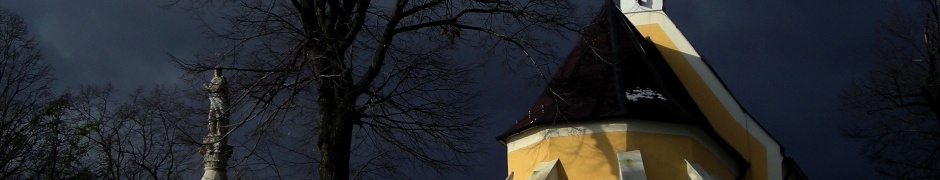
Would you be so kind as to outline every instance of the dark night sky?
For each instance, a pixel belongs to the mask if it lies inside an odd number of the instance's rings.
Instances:
[[[666,0],[666,11],[695,47],[711,64],[741,104],[784,146],[786,154],[793,157],[812,179],[873,179],[874,170],[859,153],[860,145],[842,137],[840,133],[849,121],[848,117],[837,110],[838,96],[850,82],[864,78],[874,64],[872,49],[877,41],[879,23],[887,19],[889,7],[916,8],[918,1],[903,2],[866,0],[860,1],[841,0],[827,1],[760,1],[738,0],[714,1]],[[99,84],[109,81],[120,90],[126,91],[142,85],[165,84],[181,84],[181,74],[169,60],[167,54],[187,56],[199,49],[211,46],[211,42],[201,38],[199,22],[192,19],[183,11],[156,7],[163,1],[132,1],[100,0],[70,1],[32,0],[0,0],[0,7],[13,10],[24,18],[44,52],[46,59],[54,65],[59,89],[87,84]],[[505,179],[505,148],[493,138],[507,128],[528,109],[542,87],[524,87],[522,78],[500,73],[481,73],[480,86],[485,94],[476,101],[491,120],[481,139],[487,152],[477,156],[481,164],[468,170],[472,176],[461,179]]]

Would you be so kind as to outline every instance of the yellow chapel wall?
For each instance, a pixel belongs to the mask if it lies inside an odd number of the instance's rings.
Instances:
[[[660,11],[626,14],[632,22],[637,23],[636,28],[642,34],[649,37],[666,60],[719,135],[723,138],[748,161],[751,165],[746,174],[749,179],[761,180],[766,179],[782,179],[782,169],[779,165],[783,162],[779,150],[779,145],[743,111],[717,79],[700,58],[698,54],[685,39],[667,16]],[[673,33],[668,33],[664,28],[668,28]],[[676,44],[681,43],[681,47]]]
[[[658,123],[631,121],[622,121],[580,126],[572,126],[568,123],[558,124],[528,130],[509,138],[507,159],[509,173],[513,173],[513,180],[527,180],[538,163],[559,159],[559,179],[587,179],[612,180],[619,179],[619,166],[617,162],[617,151],[625,151],[640,150],[642,157],[647,179],[667,179],[684,180],[688,179],[686,161],[699,164],[706,172],[721,179],[735,179],[736,165],[727,155],[723,156],[715,153],[735,153],[721,151],[711,139],[695,136],[704,136],[703,132],[693,133],[689,129],[698,127],[683,125],[668,125],[668,123]],[[653,128],[662,133],[634,131],[633,125],[641,125],[648,129]],[[605,126],[605,128],[594,128],[586,126]],[[614,126],[625,127],[629,128],[618,128]]]

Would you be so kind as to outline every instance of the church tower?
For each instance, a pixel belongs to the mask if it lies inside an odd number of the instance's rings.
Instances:
[[[663,10],[663,0],[623,0],[618,4],[607,2],[589,25],[549,84],[526,114],[497,139],[507,147],[508,179],[751,179],[755,180],[806,179],[794,162],[782,155],[782,147],[744,111],[705,61],[699,55],[676,27]]]

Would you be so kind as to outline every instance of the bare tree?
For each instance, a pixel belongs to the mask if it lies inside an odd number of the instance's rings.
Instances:
[[[32,37],[28,33],[28,29],[20,17],[5,9],[0,9],[0,179],[23,178],[60,178],[68,176],[63,171],[73,164],[67,159],[74,159],[74,154],[59,154],[68,148],[66,139],[60,138],[68,132],[59,115],[65,100],[55,100],[49,91],[52,81],[51,68],[43,59],[41,53]]]
[[[509,63],[526,62],[541,71],[544,60],[554,59],[553,46],[544,39],[574,28],[572,14],[576,7],[566,0],[504,1],[500,0],[404,0],[375,2],[368,0],[301,0],[279,1],[243,0],[230,1],[194,0],[192,4],[197,12],[209,12],[220,6],[227,28],[210,28],[209,33],[231,44],[216,55],[198,56],[194,60],[176,59],[177,63],[190,72],[204,72],[219,64],[230,73],[234,89],[242,94],[233,101],[244,107],[242,122],[232,124],[237,126],[251,120],[258,120],[258,124],[254,135],[277,135],[271,129],[292,128],[273,126],[301,107],[316,114],[301,114],[309,126],[304,134],[316,136],[316,152],[295,149],[297,156],[309,157],[311,164],[317,164],[320,179],[341,179],[386,177],[403,172],[411,163],[442,171],[468,164],[468,154],[478,151],[473,145],[483,117],[474,111],[475,106],[470,100],[477,95],[469,86],[474,82],[468,78],[479,64],[497,58]],[[454,49],[476,49],[476,54],[489,54],[493,56],[462,57]],[[243,156],[263,156],[258,149],[248,148]]]
[[[72,105],[69,111],[74,124],[81,124],[76,131],[89,145],[88,157],[82,159],[89,169],[99,173],[96,176],[108,179],[181,179],[186,173],[199,168],[199,158],[195,153],[197,144],[185,138],[195,136],[197,125],[201,125],[195,109],[185,99],[182,92],[174,88],[158,87],[148,90],[137,89],[126,98],[113,96],[113,89],[109,85],[101,87],[88,86],[83,88],[74,96]]]
[[[868,80],[855,83],[845,91],[841,99],[844,110],[854,116],[853,126],[845,131],[848,137],[866,142],[864,154],[875,164],[881,174],[889,177],[907,179],[933,179],[940,178],[940,73],[937,69],[940,63],[940,6],[938,1],[923,1],[924,12],[908,13],[898,10],[893,13],[895,17],[882,25],[883,34],[882,41],[876,52],[879,60],[876,69],[871,72]]]
[[[52,68],[44,60],[34,40],[29,36],[27,27],[21,18],[9,11],[0,9],[0,179],[91,179],[97,177],[109,179],[178,179],[195,165],[187,165],[195,160],[196,144],[186,140],[186,131],[197,126],[187,126],[187,122],[203,122],[193,120],[198,115],[177,89],[167,88],[156,88],[149,91],[137,90],[128,97],[112,97],[112,87],[86,87],[74,95],[70,93],[56,95],[49,91],[52,87]]]

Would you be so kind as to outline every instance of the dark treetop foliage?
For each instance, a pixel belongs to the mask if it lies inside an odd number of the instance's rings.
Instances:
[[[184,131],[192,128],[181,123],[197,114],[179,97],[180,91],[170,88],[157,88],[149,91],[137,90],[127,99],[112,97],[112,87],[86,87],[78,90],[76,94],[66,93],[59,95],[49,92],[53,85],[52,68],[46,62],[22,19],[9,11],[0,9],[0,78],[0,179],[179,179],[183,173],[199,165],[186,165],[193,162],[195,147],[180,140]]]
[[[49,92],[51,80],[51,68],[43,59],[41,53],[32,37],[28,33],[28,29],[20,17],[5,9],[0,9],[0,179],[23,178],[55,178],[62,168],[67,170],[71,163],[57,163],[62,154],[55,153],[52,146],[63,144],[57,137],[62,134],[62,124],[60,118],[56,117],[63,103],[49,104],[54,101]]]

